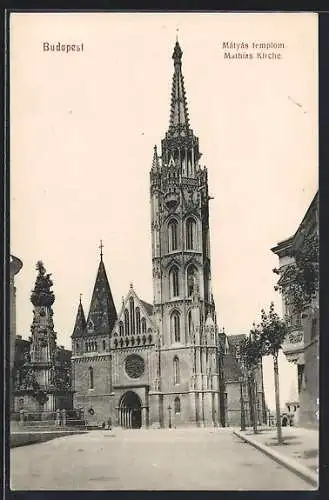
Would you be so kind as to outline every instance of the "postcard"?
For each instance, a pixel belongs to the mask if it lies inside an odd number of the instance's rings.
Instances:
[[[314,13],[65,12],[11,12],[9,17],[10,187],[10,488],[14,490],[313,490],[318,484],[319,415],[318,182],[318,16]]]

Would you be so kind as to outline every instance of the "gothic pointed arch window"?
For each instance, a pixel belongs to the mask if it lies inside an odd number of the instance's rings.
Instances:
[[[178,249],[178,224],[176,219],[171,219],[168,224],[168,248],[169,252],[174,251]]]
[[[178,311],[174,311],[171,315],[171,329],[173,342],[180,342],[180,314]]]
[[[125,330],[125,335],[129,335],[129,313],[127,309],[126,308],[124,314]]]
[[[210,272],[209,263],[206,263],[204,269],[204,296],[205,300],[209,301],[211,300],[210,291],[210,285],[211,279]]]
[[[124,328],[123,323],[121,320],[119,323],[119,335],[122,336],[124,335]]]
[[[135,313],[134,305],[134,301],[133,297],[130,297],[129,301],[130,309],[130,324],[131,334],[134,335],[135,331],[135,317],[134,313]]]
[[[94,377],[93,368],[91,367],[89,367],[89,388],[92,389],[94,388]]]
[[[146,320],[144,316],[141,321],[142,333],[145,334],[146,332]]]
[[[174,380],[174,384],[176,385],[180,383],[180,365],[179,360],[177,356],[175,356],[173,360],[173,368]]]
[[[186,221],[186,249],[196,249],[196,221],[191,217],[189,217]]]
[[[188,313],[187,317],[188,321],[188,331],[189,335],[191,335],[193,331],[193,325],[192,316],[192,312],[191,309]]]
[[[179,295],[179,273],[178,269],[174,264],[171,269],[169,273],[170,298],[178,297]]]
[[[197,291],[198,279],[198,272],[196,266],[192,264],[190,265],[189,265],[186,272],[187,288],[187,293],[188,297],[192,296],[193,292]]]
[[[176,414],[177,414],[181,412],[181,407],[180,398],[178,397],[176,397],[174,401],[174,410]]]
[[[139,307],[136,307],[136,331],[137,335],[140,335],[141,331],[141,324],[140,311]]]

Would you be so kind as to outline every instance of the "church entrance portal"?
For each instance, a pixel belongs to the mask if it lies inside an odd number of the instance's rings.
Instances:
[[[120,425],[125,428],[140,428],[142,424],[142,407],[140,399],[136,393],[132,391],[127,391],[122,397],[119,408],[119,417]]]

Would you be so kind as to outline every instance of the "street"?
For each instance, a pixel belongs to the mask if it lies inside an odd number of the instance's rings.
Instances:
[[[232,435],[232,429],[214,429],[136,430],[93,431],[87,434],[73,435],[59,438],[46,442],[11,449],[11,489],[18,490],[210,490],[312,490],[311,486],[295,475],[246,443]]]

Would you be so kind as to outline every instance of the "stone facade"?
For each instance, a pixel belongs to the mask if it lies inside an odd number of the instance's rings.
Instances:
[[[155,146],[150,177],[151,224],[153,284],[153,305],[141,300],[131,285],[117,317],[102,258],[102,254],[87,322],[80,302],[72,338],[74,386],[74,402],[76,407],[83,408],[89,423],[100,425],[110,419],[113,424],[125,427],[152,427],[211,426],[226,425],[226,416],[235,411],[230,405],[231,398],[236,401],[235,389],[230,390],[229,399],[225,406],[225,384],[223,376],[223,351],[218,329],[214,301],[211,288],[211,274],[208,175],[206,167],[200,165],[199,141],[190,127],[182,68],[182,51],[177,41],[173,54],[174,68],[169,127],[161,144],[160,155]],[[95,324],[92,311],[96,303],[99,309]],[[100,328],[100,317],[103,322]]]
[[[283,311],[290,321],[291,329],[283,345],[283,351],[289,361],[296,364],[296,374],[298,381],[298,390],[299,406],[298,424],[307,427],[318,427],[319,417],[319,298],[317,293],[306,306],[301,314],[292,312],[287,299],[283,301]],[[303,246],[304,237],[319,233],[318,212],[318,193],[316,193],[299,227],[293,236],[279,243],[272,250],[279,258],[279,266],[281,271],[294,261],[292,254],[293,249]]]
[[[266,423],[267,417],[263,379],[263,370],[261,362],[255,372],[255,387],[248,380],[246,374],[242,372],[240,367],[236,360],[236,349],[239,343],[246,336],[241,334],[239,335],[228,335],[226,338],[225,356],[223,358],[224,378],[225,382],[226,417],[226,425],[231,426],[239,426],[241,422],[241,390],[242,394],[246,425],[251,427],[254,417],[251,402],[251,391],[254,389],[256,396],[256,421],[258,426]]]

